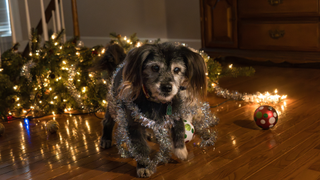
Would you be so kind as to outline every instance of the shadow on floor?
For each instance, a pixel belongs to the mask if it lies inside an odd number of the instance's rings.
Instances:
[[[256,130],[260,130],[260,129],[253,120],[237,120],[232,123],[236,124],[238,126],[249,129]]]

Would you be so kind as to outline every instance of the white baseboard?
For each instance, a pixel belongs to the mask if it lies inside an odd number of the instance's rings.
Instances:
[[[81,39],[86,47],[91,47],[97,45],[107,45],[112,39],[109,37],[98,37],[82,36]],[[160,38],[161,42],[175,42],[184,43],[188,46],[197,50],[201,48],[201,39],[176,39],[164,38]],[[142,41],[147,40],[155,40],[159,38],[138,38]],[[67,39],[68,39],[72,38],[70,36],[68,37],[67,35]]]

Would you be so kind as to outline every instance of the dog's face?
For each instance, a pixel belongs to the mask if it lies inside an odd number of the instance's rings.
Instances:
[[[183,58],[178,53],[174,52],[164,52],[165,54],[149,54],[143,64],[142,77],[143,75],[143,84],[150,93],[151,99],[152,100],[163,103],[171,102],[172,98],[178,93],[181,85],[187,78],[185,73],[187,69],[186,65]]]
[[[187,92],[193,97],[196,98],[206,93],[206,75],[205,77],[206,67],[204,61],[199,54],[184,46],[178,46],[168,43],[164,43],[162,44],[146,44],[129,52],[126,58],[123,73],[123,82],[121,87],[119,96],[124,99],[130,98],[135,99],[140,95],[141,91],[145,90],[147,95],[151,96],[150,100],[161,103],[165,103],[170,102],[179,92],[181,86],[186,87]]]

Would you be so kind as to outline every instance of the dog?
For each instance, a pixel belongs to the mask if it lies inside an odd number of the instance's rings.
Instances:
[[[115,124],[115,120],[119,114],[117,110],[120,106],[124,110],[126,121],[128,125],[127,129],[129,138],[136,152],[140,157],[148,159],[150,150],[147,144],[145,133],[146,128],[132,116],[132,111],[125,102],[129,101],[139,108],[142,114],[155,122],[163,122],[168,116],[181,113],[181,116],[174,120],[174,123],[170,129],[170,134],[173,146],[173,152],[178,159],[187,160],[188,153],[184,141],[185,129],[181,109],[187,103],[191,103],[206,96],[206,66],[204,61],[198,53],[187,47],[180,45],[174,45],[170,43],[162,43],[160,44],[145,44],[130,51],[125,58],[123,66],[119,69],[113,77],[113,83],[109,90],[114,96],[112,98],[119,102],[119,107],[115,107],[114,103],[108,103],[104,120],[102,121],[103,129],[102,135],[100,141],[101,148],[110,148],[112,140],[113,128]],[[149,177],[155,172],[148,168],[148,161],[144,161],[137,159],[137,173],[138,177]],[[108,101],[112,101],[109,96]]]

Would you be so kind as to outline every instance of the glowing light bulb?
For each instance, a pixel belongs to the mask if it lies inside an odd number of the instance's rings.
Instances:
[[[54,99],[57,99],[58,97],[59,96],[55,96]]]
[[[62,46],[58,47],[61,49],[62,49]]]
[[[54,44],[55,46],[58,45],[58,42],[55,42]]]
[[[234,64],[230,64],[229,67],[231,69],[233,65]]]
[[[18,106],[20,106],[19,102],[17,105]]]
[[[17,97],[17,101],[19,101],[19,99],[21,98]]]
[[[66,61],[63,61],[63,64],[66,64]]]
[[[30,51],[29,56],[32,56],[32,52],[31,53]]]
[[[40,105],[42,102],[43,101],[39,101]]]
[[[18,86],[14,86],[13,89],[16,90],[17,90]]]
[[[127,38],[128,37],[124,36],[124,40],[127,40]]]
[[[53,100],[52,102],[51,100],[50,104],[54,104]]]
[[[274,92],[277,94],[278,92],[278,90],[276,88]]]
[[[105,100],[101,101],[105,104],[106,104],[106,101]]]
[[[104,48],[101,50],[101,54],[104,54],[105,52],[105,48]]]

